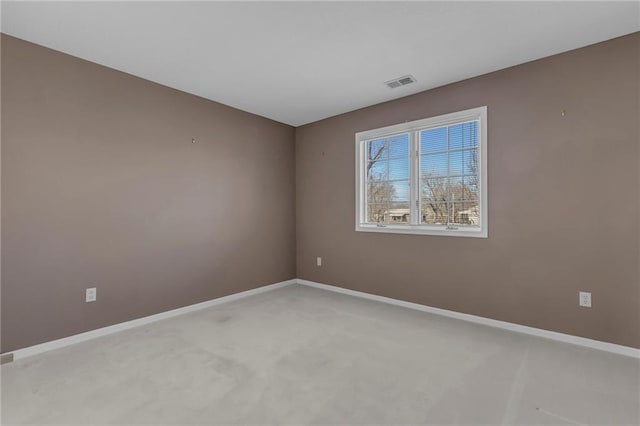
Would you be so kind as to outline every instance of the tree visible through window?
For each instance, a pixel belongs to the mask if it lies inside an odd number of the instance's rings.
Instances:
[[[479,216],[478,212],[479,204],[478,171],[477,163],[478,137],[478,120],[464,123],[420,131],[421,222],[430,224],[465,225],[478,225]]]
[[[367,142],[367,207],[368,221],[377,223],[386,222],[403,222],[408,223],[409,207],[409,136],[405,134]]]
[[[386,232],[423,233],[450,233],[456,235],[486,236],[486,206],[482,204],[486,196],[485,181],[483,165],[486,157],[486,135],[486,107],[461,112],[366,132],[359,133],[356,139],[358,151],[358,217],[357,230],[372,230]]]

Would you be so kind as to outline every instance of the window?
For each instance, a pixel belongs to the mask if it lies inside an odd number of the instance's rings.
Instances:
[[[487,221],[486,156],[487,149],[486,106],[363,132],[356,134],[356,231],[482,237],[487,237]]]

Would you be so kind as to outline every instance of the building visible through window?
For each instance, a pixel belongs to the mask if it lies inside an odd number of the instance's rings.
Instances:
[[[356,136],[357,158],[357,218],[356,229],[360,231],[391,232],[465,236],[487,236],[486,187],[486,106],[469,110],[359,133]]]

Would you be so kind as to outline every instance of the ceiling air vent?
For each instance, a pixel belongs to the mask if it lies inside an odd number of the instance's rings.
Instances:
[[[390,88],[395,88],[410,84],[416,82],[416,80],[413,76],[409,75],[407,75],[385,82],[385,84]]]

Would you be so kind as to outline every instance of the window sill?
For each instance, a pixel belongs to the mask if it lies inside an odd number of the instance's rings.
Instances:
[[[421,225],[386,225],[382,226],[370,224],[357,224],[355,231],[360,232],[395,233],[400,234],[426,235],[441,236],[462,237],[483,238],[488,238],[487,229],[460,227],[457,229],[446,229],[443,227],[436,227]]]

